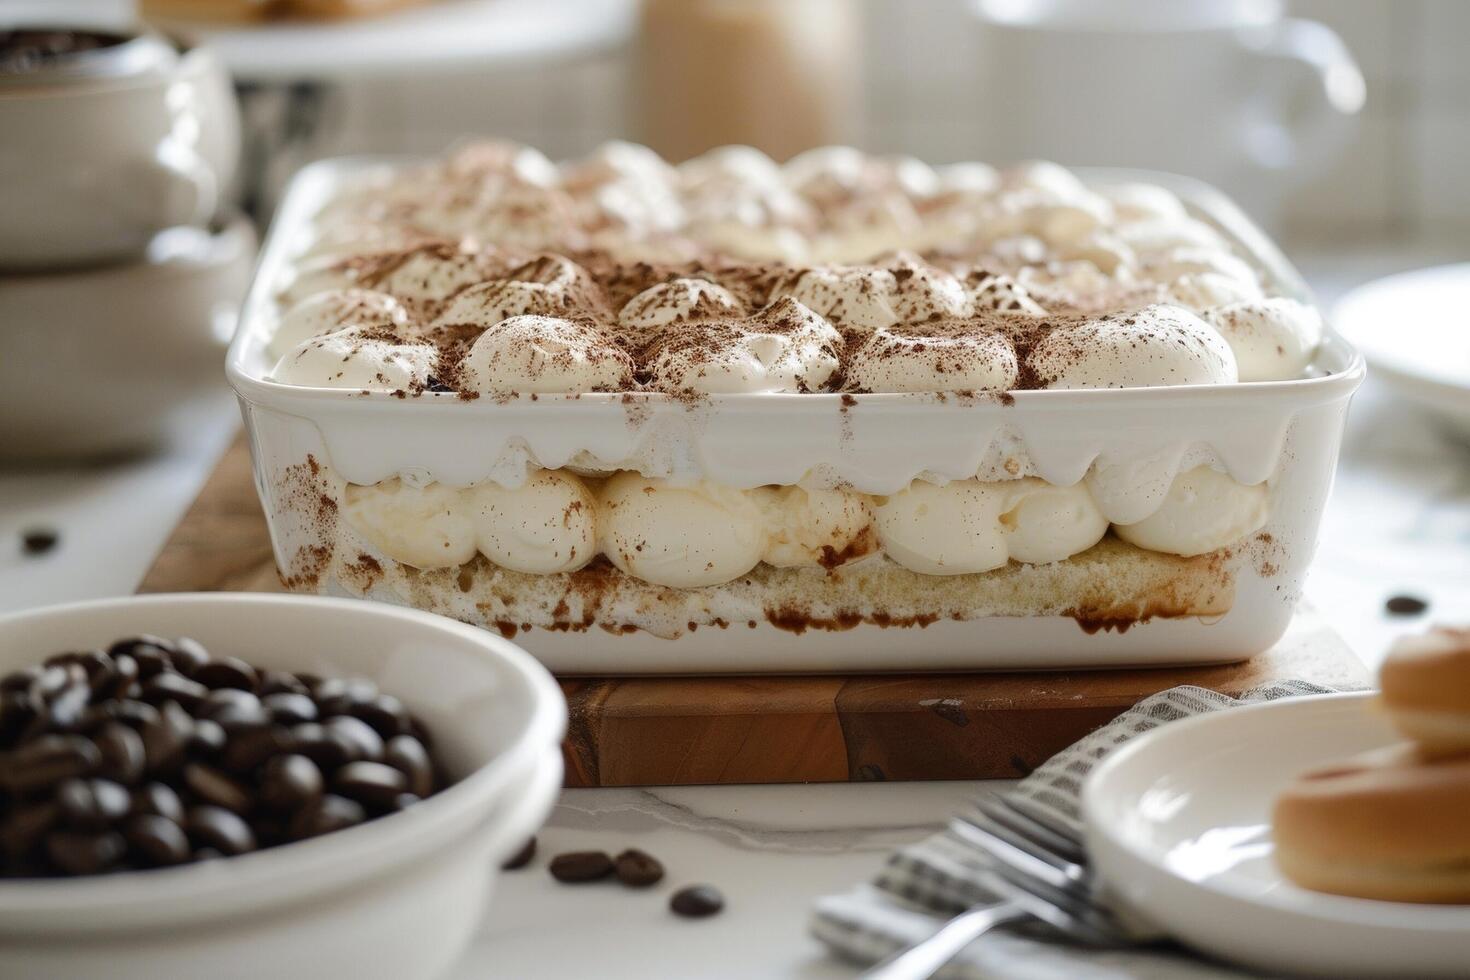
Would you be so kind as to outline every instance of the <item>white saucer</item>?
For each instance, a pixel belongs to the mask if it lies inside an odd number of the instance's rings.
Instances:
[[[1465,976],[1470,959],[1470,906],[1411,905],[1348,898],[1311,892],[1285,881],[1272,861],[1268,821],[1272,801],[1297,773],[1309,767],[1399,741],[1383,719],[1369,710],[1370,694],[1347,694],[1295,699],[1223,711],[1166,725],[1119,750],[1096,768],[1083,789],[1089,846],[1102,880],[1131,908],[1180,941],[1221,958],[1261,969],[1331,976]]]
[[[1460,432],[1470,437],[1470,263],[1424,269],[1379,279],[1353,290],[1340,301],[1333,312],[1334,327],[1352,344],[1362,351],[1374,376],[1382,379],[1400,396],[1428,408]]]

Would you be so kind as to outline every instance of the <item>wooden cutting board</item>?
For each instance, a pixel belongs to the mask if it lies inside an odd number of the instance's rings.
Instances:
[[[1017,777],[1146,696],[1179,684],[1194,684],[1232,695],[1273,680],[1297,678],[1337,687],[1363,687],[1369,682],[1363,667],[1345,644],[1310,611],[1303,611],[1278,647],[1243,664],[1142,670],[916,675],[562,679],[572,721],[564,748],[568,786],[598,786]],[[229,449],[147,573],[139,591],[279,591],[264,518],[253,487],[247,445],[242,437]]]

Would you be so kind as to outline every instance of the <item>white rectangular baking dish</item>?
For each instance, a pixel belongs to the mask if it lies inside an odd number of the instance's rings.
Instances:
[[[1002,398],[961,399],[909,394],[716,395],[694,408],[663,395],[526,396],[465,402],[451,392],[413,397],[289,386],[266,380],[274,362],[265,349],[277,314],[275,297],[293,256],[304,247],[310,220],[344,180],[386,161],[358,158],[314,163],[294,179],[270,232],[227,361],[227,373],[240,398],[260,492],[282,578],[295,589],[411,603],[382,578],[301,573],[322,545],[303,472],[324,465],[343,480],[367,485],[402,473],[459,487],[517,471],[529,463],[555,469],[584,449],[604,459],[637,460],[668,475],[697,477],[739,487],[796,482],[810,466],[822,464],[874,493],[893,492],[921,472],[962,479],[999,454],[1024,459],[1038,477],[1062,486],[1077,482],[1095,462],[1138,481],[1171,480],[1184,460],[1212,462],[1243,484],[1270,480],[1271,516],[1268,525],[1234,556],[1235,598],[1229,612],[1217,617],[1157,618],[1103,630],[1068,616],[999,616],[904,627],[863,624],[847,629],[794,632],[768,622],[707,627],[668,640],[640,632],[527,630],[515,639],[559,673],[826,672],[1075,668],[1229,662],[1266,650],[1284,634],[1298,599],[1332,480],[1349,400],[1364,376],[1363,358],[1330,330],[1306,379],[1176,388],[1024,391]],[[1300,277],[1262,233],[1217,191],[1191,180],[1149,171],[1081,171],[1090,184],[1140,180],[1164,186],[1182,198],[1192,215],[1217,227],[1281,294],[1310,299]],[[471,622],[484,619],[471,602],[435,601],[436,610]]]

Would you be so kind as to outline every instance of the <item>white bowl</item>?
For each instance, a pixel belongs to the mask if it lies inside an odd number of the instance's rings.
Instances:
[[[116,63],[113,71],[64,77],[61,70],[44,71],[0,87],[0,172],[5,175],[5,193],[0,195],[0,268],[36,270],[135,260],[157,232],[179,225],[204,226],[216,212],[234,175],[240,146],[239,113],[227,70],[212,51],[146,32],[130,42],[83,57]],[[157,55],[138,64],[120,57],[144,45]]]
[[[147,256],[139,261],[64,272],[0,275],[0,321],[6,335],[0,345],[0,459],[89,456],[142,449],[162,440],[195,406],[218,397],[224,386],[217,362],[233,331],[254,258],[256,239],[249,221],[236,215],[215,232],[189,227],[172,228],[154,237]]]
[[[483,914],[499,864],[539,826],[551,808],[563,774],[559,745],[566,723],[565,702],[550,675],[517,646],[481,630],[427,614],[373,603],[288,596],[187,594],[129,598],[54,607],[0,618],[0,673],[65,649],[94,647],[139,632],[198,638],[214,655],[233,655],[263,667],[369,678],[404,701],[434,732],[437,751],[457,783],[406,811],[315,839],[198,865],[71,880],[0,881],[0,975],[90,978],[398,976],[429,977],[444,971],[463,951]]]
[[[1470,959],[1470,907],[1381,902],[1312,892],[1286,881],[1273,861],[1268,817],[1275,799],[1301,770],[1401,741],[1382,716],[1369,710],[1370,692],[1292,699],[1214,713],[1166,725],[1118,750],[1096,768],[1084,786],[1083,801],[1089,849],[1104,884],[1132,909],[1179,940],[1221,958],[1276,974],[1284,971],[1322,976],[1465,976]]]

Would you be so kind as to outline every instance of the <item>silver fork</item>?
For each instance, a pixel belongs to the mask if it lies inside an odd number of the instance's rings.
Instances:
[[[977,905],[955,917],[924,941],[900,952],[862,974],[863,980],[926,980],[985,932],[1003,923],[1032,919],[1041,921],[1071,940],[1093,946],[1121,946],[1150,941],[1158,937],[1133,923],[1125,922],[1095,903],[1093,878],[1085,850],[1076,834],[1006,795],[984,799],[951,823],[951,831],[979,849],[987,859],[987,867],[974,870],[974,880],[987,891],[1000,897],[1000,901]]]

